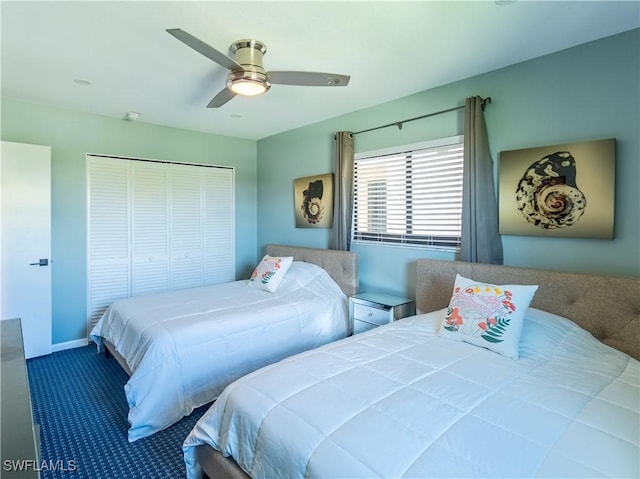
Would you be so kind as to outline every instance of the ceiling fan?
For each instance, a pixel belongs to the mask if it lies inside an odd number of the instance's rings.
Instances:
[[[226,81],[226,88],[219,92],[206,107],[211,108],[218,108],[225,104],[237,95],[250,96],[259,95],[268,91],[272,84],[278,84],[308,86],[347,86],[351,76],[329,73],[292,71],[266,71],[263,66],[263,57],[266,52],[266,46],[261,41],[250,39],[238,40],[229,47],[234,59],[228,56],[181,29],[169,29],[165,31],[206,57],[212,60],[230,71]]]

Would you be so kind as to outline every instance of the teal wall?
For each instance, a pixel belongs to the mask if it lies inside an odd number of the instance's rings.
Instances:
[[[52,146],[52,290],[53,344],[85,338],[87,334],[86,293],[86,184],[85,153],[93,153],[230,166],[235,168],[236,221],[235,228],[236,274],[238,278],[248,277],[256,263],[257,246],[256,211],[257,154],[255,141],[213,135],[61,110],[7,99],[2,99],[2,140]]]
[[[503,236],[505,264],[582,272],[640,276],[640,87],[640,29],[618,35],[335,118],[255,142],[73,112],[3,98],[1,139],[11,141],[52,146],[52,218],[53,340],[55,344],[86,338],[86,202],[85,153],[97,153],[234,166],[236,177],[236,277],[247,278],[267,243],[284,243],[315,247],[328,246],[329,229],[295,229],[293,210],[293,179],[333,171],[334,133],[341,130],[356,131],[464,104],[465,97],[476,95],[493,98],[485,113],[496,170],[499,151],[612,137],[617,138],[615,240],[564,239]],[[454,255],[435,251],[389,247],[353,246],[359,260],[361,289],[374,289],[413,297],[415,259],[419,257],[453,259]],[[406,124],[402,130],[390,128],[356,136],[356,152],[417,142],[462,133],[462,110]]]
[[[258,144],[258,246],[273,242],[320,247],[328,246],[329,230],[295,229],[293,212],[293,182],[295,178],[334,171],[333,133],[342,130],[357,131],[462,105],[466,97],[477,95],[493,98],[485,114],[496,175],[498,152],[505,150],[607,138],[617,138],[615,214],[615,239],[604,240],[503,236],[505,265],[632,276],[640,276],[640,143],[640,30],[634,30],[383,104],[261,140]],[[361,289],[376,289],[392,293],[413,296],[415,257],[454,259],[452,254],[426,250],[354,245],[353,249],[359,256]],[[394,127],[355,136],[355,150],[360,152],[463,133],[463,112],[459,111],[405,124],[401,131]]]

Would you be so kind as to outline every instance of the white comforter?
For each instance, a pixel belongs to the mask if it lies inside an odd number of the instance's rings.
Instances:
[[[294,262],[276,292],[272,293],[248,287],[247,280],[158,294],[134,297],[118,301],[108,308],[91,333],[91,338],[100,346],[103,337],[108,340],[126,360],[133,373],[124,387],[130,410],[128,417],[131,427],[127,435],[131,442],[168,427],[198,407],[215,399],[229,383],[247,373],[291,355],[345,337],[348,330],[348,310],[347,299],[338,286],[323,269],[313,264]]]
[[[435,333],[443,315],[434,313],[410,318],[290,358],[246,376],[228,387],[186,438],[183,446],[188,478],[198,478],[200,473],[194,458],[194,446],[206,443],[233,457],[253,479],[297,478],[446,477],[640,477],[639,362],[601,343],[570,321],[530,308],[522,335],[520,360],[513,360],[473,345],[437,337]]]

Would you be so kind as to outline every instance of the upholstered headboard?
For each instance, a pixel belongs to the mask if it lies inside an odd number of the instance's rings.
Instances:
[[[618,277],[563,272],[453,261],[418,259],[416,263],[416,302],[418,311],[427,312],[447,307],[452,293],[456,273],[475,280],[496,284],[535,284],[539,286],[530,306],[568,318],[590,332],[601,341],[640,360],[640,278]]]
[[[345,251],[324,249],[272,244],[267,245],[267,254],[274,256],[293,256],[294,261],[302,261],[318,265],[327,271],[329,275],[333,278],[347,296],[355,294],[358,288],[358,267],[356,254],[351,252]]]

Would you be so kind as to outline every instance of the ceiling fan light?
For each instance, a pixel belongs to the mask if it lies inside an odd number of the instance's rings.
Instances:
[[[258,71],[239,71],[235,72],[232,72],[228,75],[226,85],[234,94],[245,96],[256,96],[264,93],[269,89],[271,85],[266,74]]]
[[[231,91],[239,95],[246,96],[256,96],[264,93],[268,90],[264,83],[254,80],[250,80],[240,79],[238,80],[232,81],[229,87]]]

